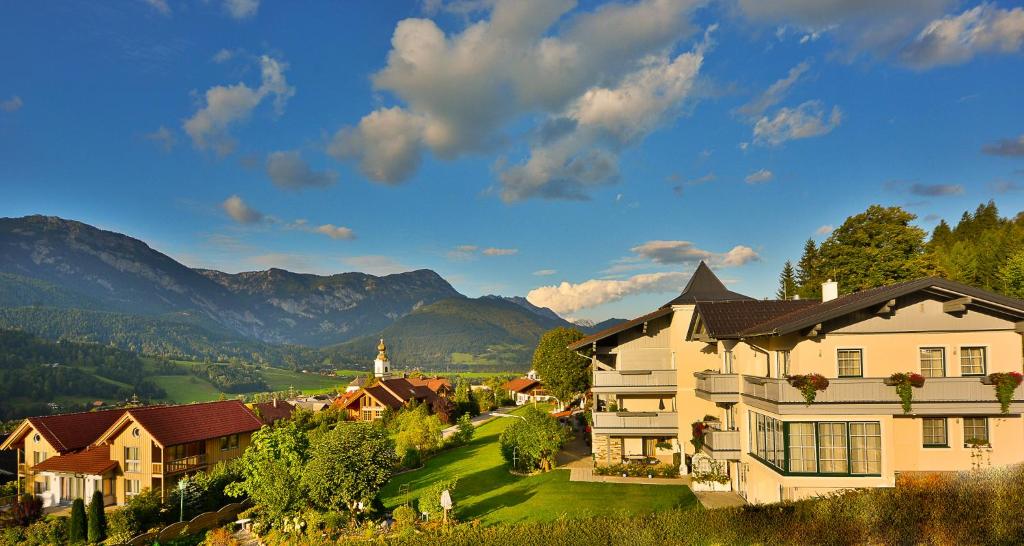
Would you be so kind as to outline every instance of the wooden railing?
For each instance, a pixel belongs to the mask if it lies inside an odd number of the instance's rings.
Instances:
[[[26,463],[19,463],[17,467],[17,469],[18,473],[23,475],[28,473],[28,472],[30,468]]]
[[[704,452],[717,460],[739,460],[741,451],[740,442],[740,432],[737,430],[726,430],[710,429],[705,432],[704,439]]]
[[[696,380],[695,390],[696,396],[706,400],[717,402],[738,402],[740,387],[739,374],[729,374],[713,372],[697,372],[693,374]]]
[[[751,398],[755,405],[769,405],[788,408],[781,413],[800,413],[810,411],[820,411],[828,407],[840,408],[844,413],[902,413],[899,397],[894,386],[886,385],[884,378],[829,378],[829,385],[825,390],[816,392],[814,401],[809,407],[801,393],[784,379],[743,375],[741,384],[743,395]],[[1000,408],[996,398],[994,386],[985,384],[980,377],[935,377],[927,379],[922,387],[912,389],[912,413],[927,414],[983,414],[998,413]],[[1018,414],[1024,411],[1024,385],[1016,387],[1009,413]]]
[[[674,412],[596,412],[592,414],[594,423],[593,428],[595,432],[612,434],[621,433],[649,433],[653,435],[660,433],[667,435],[675,435],[678,430],[678,415]]]
[[[593,385],[594,389],[609,388],[624,388],[634,390],[668,389],[674,391],[677,384],[677,370],[669,369],[659,369],[655,370],[593,371]]]
[[[171,474],[195,469],[206,465],[206,454],[199,454],[170,461],[164,462],[161,474]],[[154,463],[154,473],[158,473],[157,470],[158,463]]]

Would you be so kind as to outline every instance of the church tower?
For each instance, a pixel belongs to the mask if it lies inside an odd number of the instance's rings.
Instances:
[[[378,348],[378,354],[374,362],[374,374],[376,378],[383,379],[387,379],[391,377],[389,356],[387,354],[387,349],[383,338],[381,338]]]

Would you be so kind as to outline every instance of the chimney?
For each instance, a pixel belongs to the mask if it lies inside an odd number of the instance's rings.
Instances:
[[[822,283],[822,302],[827,302],[838,298],[838,283],[832,280],[833,279],[828,279],[826,282]]]

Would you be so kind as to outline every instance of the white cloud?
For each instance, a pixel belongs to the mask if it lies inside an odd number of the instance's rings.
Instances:
[[[544,269],[533,272],[533,275],[538,276],[549,276],[557,274],[559,270],[553,269]]]
[[[170,8],[166,0],[142,0],[147,4],[162,15],[169,16],[171,12]]]
[[[730,267],[735,267],[742,266],[748,263],[756,261],[760,261],[760,255],[749,246],[741,245],[737,245],[723,255],[720,256],[718,262],[721,266]]]
[[[956,15],[936,19],[927,25],[901,53],[902,60],[914,68],[925,69],[942,65],[960,64],[968,61],[980,54],[989,52],[1010,53],[1019,51],[1024,43],[1024,8],[1017,7],[1011,10],[999,9],[991,4],[985,3]]]
[[[737,109],[738,114],[748,118],[755,119],[760,116],[767,110],[782,101],[791,89],[810,68],[809,62],[804,61],[790,69],[786,77],[776,81],[757,97]]]
[[[333,171],[315,171],[303,160],[299,151],[277,151],[268,155],[266,163],[266,171],[274,185],[282,189],[299,190],[306,188],[322,188],[330,186],[336,183],[339,175]]]
[[[289,98],[295,94],[295,88],[288,85],[284,73],[287,68],[286,64],[265,54],[260,58],[261,74],[261,85],[254,89],[241,82],[230,86],[216,86],[207,90],[204,97],[206,103],[193,116],[185,121],[183,125],[185,131],[192,139],[194,146],[199,150],[213,149],[219,156],[231,153],[235,147],[235,142],[228,132],[229,127],[235,123],[247,119],[251,113],[264,99],[272,97],[275,111],[280,114]]]
[[[176,144],[177,140],[173,132],[166,127],[162,125],[159,128],[152,132],[143,135],[146,139],[155,143],[165,152],[171,151]]]
[[[218,64],[222,64],[231,60],[238,54],[238,51],[224,48],[219,50],[211,57],[211,61]]]
[[[544,286],[531,290],[527,296],[527,300],[534,305],[549,308],[559,314],[572,313],[582,309],[620,300],[627,296],[642,293],[678,292],[688,279],[688,274],[680,272],[662,272],[656,273],[636,275],[623,280],[609,280],[593,279],[577,284],[563,282],[557,285]]]
[[[514,248],[497,248],[491,247],[483,250],[481,254],[488,256],[505,256],[514,255],[518,253],[518,249]]]
[[[0,110],[3,110],[5,112],[14,112],[22,108],[24,103],[20,97],[16,95],[8,99],[0,102]]]
[[[229,15],[233,18],[238,19],[245,19],[256,15],[260,4],[260,0],[224,0],[224,6]]]
[[[754,172],[745,177],[745,182],[748,184],[758,184],[770,181],[774,178],[774,174],[769,170],[765,169],[761,169]]]
[[[829,234],[834,230],[834,226],[830,225],[823,225],[816,229],[815,233],[819,235],[825,235]]]
[[[316,232],[324,234],[334,239],[339,239],[350,240],[356,238],[353,230],[347,227],[337,226],[330,224],[325,224],[315,228]]]
[[[235,221],[242,224],[251,224],[260,222],[264,219],[264,215],[258,211],[250,207],[237,195],[232,195],[223,202],[221,206],[226,213]]]
[[[760,259],[759,255],[749,246],[739,245],[724,253],[717,253],[698,248],[691,241],[671,240],[652,240],[631,248],[631,250],[636,256],[619,260],[613,267],[604,271],[610,273],[619,272],[642,267],[642,260],[648,260],[657,264],[679,264],[696,265],[699,261],[704,261],[714,265],[726,267],[734,267],[744,265],[751,261],[756,261]]]
[[[838,106],[834,106],[827,115],[821,102],[816,100],[804,102],[795,108],[782,107],[772,115],[761,117],[755,124],[753,128],[754,141],[759,144],[773,146],[781,144],[789,140],[809,138],[827,134],[837,127],[842,121],[842,112]]]
[[[392,185],[411,178],[427,152],[443,159],[490,151],[511,141],[504,129],[515,120],[541,120],[536,134],[548,134],[549,142],[535,144],[525,165],[506,168],[506,163],[498,164],[506,200],[533,197],[581,198],[586,188],[615,180],[618,147],[643,137],[654,125],[675,118],[680,95],[687,95],[692,78],[677,74],[696,62],[669,57],[665,52],[691,33],[687,18],[700,0],[642,0],[628,4],[611,3],[587,12],[570,14],[577,2],[571,0],[497,0],[492,4],[458,2],[465,14],[489,7],[490,15],[468,23],[463,30],[448,35],[430,19],[404,19],[396,25],[386,66],[373,76],[374,88],[395,95],[403,105],[382,107],[364,116],[357,126],[341,128],[334,137],[328,152],[340,159],[355,161],[367,178]],[[434,1],[423,6],[428,14],[455,8],[456,4]],[[597,135],[609,135],[614,142],[597,142]],[[665,94],[632,97],[629,92]],[[559,129],[555,137],[547,129]]]

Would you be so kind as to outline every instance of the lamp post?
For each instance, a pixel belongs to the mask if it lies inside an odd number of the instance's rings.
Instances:
[[[188,483],[188,477],[186,476],[179,481],[178,485],[180,505],[180,514],[179,521],[182,522],[183,521],[184,507],[184,500]]]

